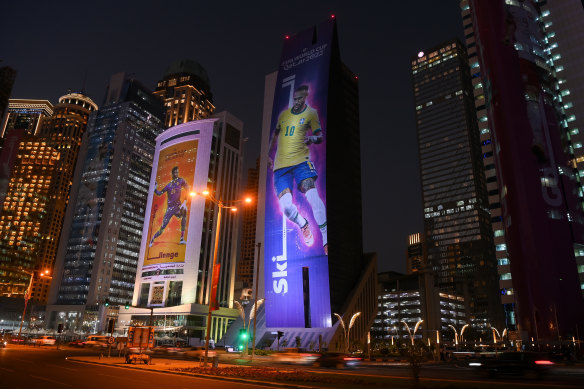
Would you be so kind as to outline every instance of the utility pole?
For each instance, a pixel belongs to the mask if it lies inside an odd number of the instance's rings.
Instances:
[[[261,242],[258,242],[257,245],[258,251],[256,265],[256,278],[255,282],[254,303],[254,319],[253,328],[252,345],[252,349],[251,362],[255,354],[255,343],[257,312],[258,295],[259,273],[260,264],[261,246]]]

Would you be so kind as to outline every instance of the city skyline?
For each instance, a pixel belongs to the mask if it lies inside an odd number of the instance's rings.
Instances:
[[[259,153],[264,76],[277,68],[277,58],[285,35],[309,27],[334,14],[339,22],[345,62],[359,76],[361,108],[364,250],[378,252],[379,270],[405,271],[405,251],[408,234],[422,231],[422,214],[412,93],[410,88],[409,59],[419,50],[462,35],[459,2],[452,0],[438,6],[428,1],[400,5],[377,4],[356,9],[350,2],[310,4],[310,13],[299,3],[282,6],[265,2],[262,13],[240,4],[219,8],[209,4],[193,5],[136,6],[132,3],[118,4],[112,14],[113,3],[101,3],[88,15],[80,9],[57,9],[42,5],[26,12],[27,20],[9,21],[1,27],[4,39],[3,65],[14,67],[18,72],[11,98],[42,98],[54,101],[68,89],[83,90],[100,105],[103,99],[103,90],[111,74],[121,71],[133,72],[138,80],[153,91],[171,62],[185,58],[200,62],[208,72],[217,111],[228,109],[243,120],[248,141],[245,150],[245,169],[254,166]],[[20,14],[22,5],[8,4],[7,14]],[[23,52],[26,42],[38,43],[38,49]],[[54,45],[67,35],[70,45]],[[80,20],[71,28],[70,20]],[[391,122],[385,118],[388,109]],[[379,177],[380,165],[384,174]]]

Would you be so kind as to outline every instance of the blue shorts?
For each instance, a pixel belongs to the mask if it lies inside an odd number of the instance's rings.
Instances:
[[[307,161],[296,165],[278,169],[274,171],[274,183],[277,196],[286,189],[292,190],[294,179],[300,191],[300,183],[307,178],[314,178],[315,181],[318,177],[316,170],[313,163],[309,161]]]

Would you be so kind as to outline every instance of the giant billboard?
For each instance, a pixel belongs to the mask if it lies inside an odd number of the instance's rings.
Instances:
[[[144,266],[166,263],[176,263],[185,261],[186,243],[186,237],[191,197],[190,191],[194,178],[196,162],[198,140],[190,140],[170,146],[160,151],[148,226],[148,245],[144,262]]]
[[[331,327],[331,321],[328,267],[328,253],[326,199],[326,150],[328,86],[334,21],[330,20],[286,39],[280,63],[272,110],[268,156],[265,214],[265,265],[266,327]]]

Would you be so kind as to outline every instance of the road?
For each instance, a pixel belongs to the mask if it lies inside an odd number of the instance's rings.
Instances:
[[[154,388],[159,389],[168,387],[171,379],[173,389],[189,388],[232,389],[248,389],[262,387],[254,383],[250,384],[233,382],[214,379],[208,379],[153,372],[79,363],[66,360],[66,356],[81,355],[96,355],[96,350],[57,350],[53,347],[34,348],[30,347],[9,347],[0,350],[0,389],[51,389],[55,388],[64,389],[70,388],[99,389],[109,388],[120,389],[143,389]]]
[[[58,351],[55,346],[38,348],[11,345],[7,348],[0,350],[0,389],[59,388],[76,388],[101,389],[105,388],[124,389],[132,389],[165,388],[170,386],[174,389],[199,387],[197,388],[244,389],[263,387],[255,383],[245,383],[178,375],[156,372],[74,362],[65,358],[86,355],[96,356],[99,352],[95,349],[81,349],[67,348]],[[565,388],[584,387],[584,366],[557,366],[551,375],[544,380],[531,381],[518,378],[480,379],[474,370],[468,368],[443,365],[424,365],[421,370],[422,385],[431,385],[437,383],[470,388],[479,383],[507,387],[560,387]],[[355,370],[339,371],[332,369],[319,369],[294,365],[294,367],[316,372],[365,377],[387,378],[388,382],[403,384],[409,386],[411,374],[410,366],[387,363],[378,365],[364,364]],[[279,365],[265,358],[260,365],[287,368],[292,365]],[[321,386],[317,382],[310,382],[307,386]]]

